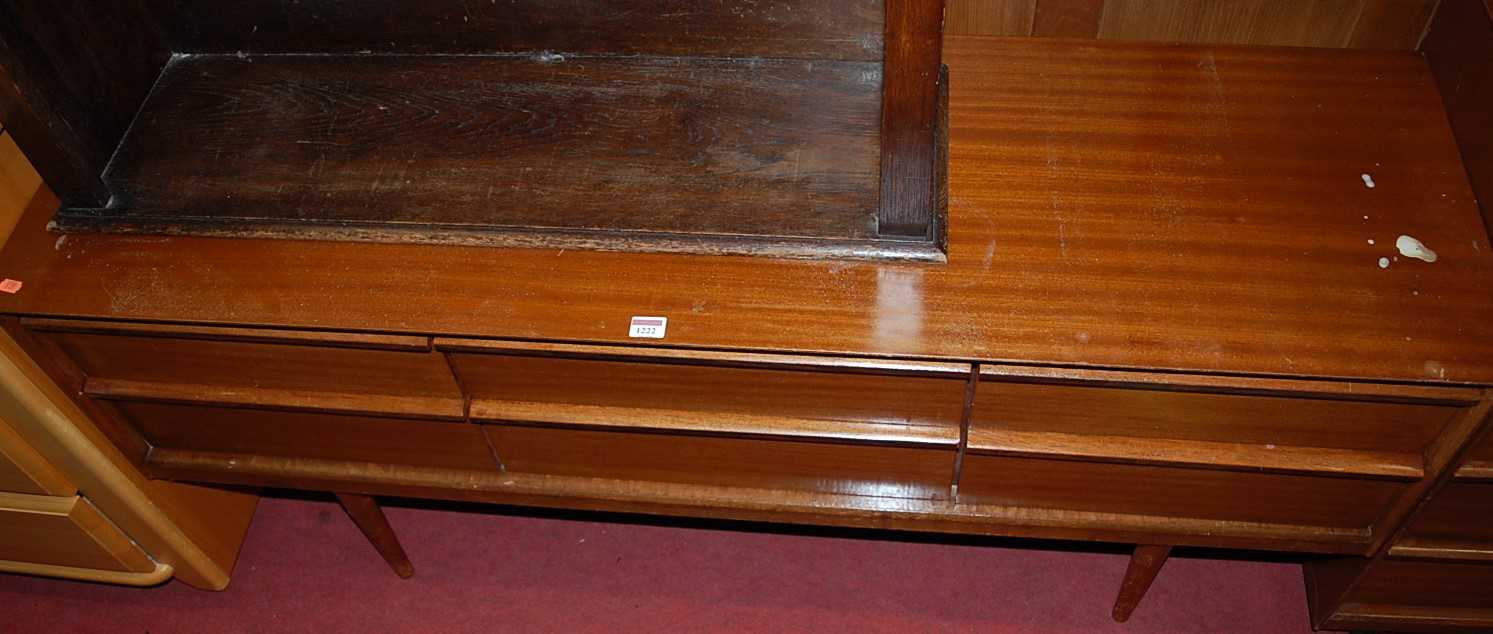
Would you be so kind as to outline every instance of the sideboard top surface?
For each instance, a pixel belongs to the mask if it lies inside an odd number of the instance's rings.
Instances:
[[[0,276],[24,282],[19,294],[0,294],[0,313],[554,340],[642,342],[675,346],[839,353],[1248,374],[1493,384],[1493,254],[1429,69],[1415,53],[1221,47],[951,36],[944,54],[951,73],[948,264],[778,260],[746,257],[127,235],[62,235],[45,230],[57,202],[39,196],[0,258]],[[669,317],[665,340],[629,340],[629,320],[640,315]],[[1398,255],[1400,235],[1412,236],[1439,254],[1434,264]]]

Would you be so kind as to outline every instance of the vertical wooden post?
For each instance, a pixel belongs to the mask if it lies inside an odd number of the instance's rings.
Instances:
[[[337,499],[347,513],[379,553],[401,578],[410,578],[414,573],[413,567],[377,502],[370,496],[356,494],[336,493]]]
[[[928,237],[932,224],[935,195],[936,122],[945,0],[887,0],[885,21],[881,144],[881,193],[878,223],[880,236]]]
[[[1112,614],[1117,623],[1127,621],[1149,588],[1172,551],[1170,546],[1150,545],[1137,545],[1126,570]]]

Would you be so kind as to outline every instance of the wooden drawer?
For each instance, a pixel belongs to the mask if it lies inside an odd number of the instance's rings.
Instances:
[[[965,458],[959,488],[959,502],[965,503],[1097,513],[1255,523],[1300,527],[1302,536],[1323,540],[1363,541],[1369,528],[1405,485],[1395,481],[1340,478],[1068,460],[1054,460],[982,455],[973,448]],[[1314,526],[1341,530],[1313,531]]]
[[[1459,607],[1480,610],[1485,627],[1493,627],[1493,565],[1473,563],[1423,562],[1384,560],[1372,564],[1360,583],[1355,587],[1344,602],[1351,604]]]
[[[106,519],[82,496],[58,497],[0,493],[0,560],[26,563],[123,572],[147,572],[155,570],[155,563],[132,540]]]
[[[509,472],[634,481],[916,498],[947,497],[952,480],[966,389],[970,378],[969,365],[596,346],[525,344],[437,339],[436,347],[451,351],[463,384],[471,394],[471,418],[485,423],[496,452]]]
[[[451,351],[462,382],[471,395],[471,418],[478,421],[540,423],[616,428],[759,435],[952,446],[958,443],[964,399],[970,369],[968,365],[819,357],[639,349],[605,346],[551,345],[437,339],[436,347]]]
[[[460,469],[495,470],[496,465],[478,427],[459,421],[412,420],[326,413],[243,409],[167,403],[129,402],[119,404],[119,411],[153,447],[150,460],[159,458],[162,451],[208,452],[238,457],[263,456]]]
[[[768,438],[702,436],[502,425],[487,425],[487,430],[507,472],[758,489],[783,489],[838,494],[907,498],[946,498],[953,478],[955,455],[953,447],[916,447]]]
[[[0,420],[0,492],[58,496],[68,496],[76,494],[76,488],[66,476],[42,456],[13,429],[4,420]]]
[[[1416,513],[1406,534],[1392,547],[1391,554],[1398,557],[1425,557],[1455,559],[1462,558],[1493,562],[1493,482],[1466,481],[1456,480],[1441,489]]]
[[[1411,480],[1423,476],[1425,448],[1476,394],[1468,390],[1416,388],[1358,395],[1363,386],[1330,383],[1314,384],[1320,391],[1291,394],[1273,388],[1270,380],[1230,379],[1231,389],[1210,385],[1204,377],[1199,385],[1148,385],[1160,375],[1113,372],[1082,372],[1100,380],[1054,381],[1063,377],[1016,376],[1009,368],[984,368],[971,416],[971,447],[1005,455],[1046,456],[1134,463]],[[1160,380],[1183,382],[1186,378],[1161,376]]]
[[[44,346],[50,346],[71,364],[87,395],[110,399],[140,399],[286,407],[427,417],[462,418],[462,395],[443,357],[431,350],[428,338],[417,337],[45,320],[25,320],[25,324]]]

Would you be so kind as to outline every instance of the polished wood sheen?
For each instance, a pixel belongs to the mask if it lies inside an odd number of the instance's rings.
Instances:
[[[625,342],[631,315],[669,315],[669,346],[840,353],[852,356],[893,356],[1404,381],[1493,382],[1493,299],[1484,288],[1493,260],[1432,76],[1415,54],[1317,50],[1266,50],[953,37],[944,55],[951,71],[949,264],[940,267],[519,249],[504,251],[426,246],[75,235],[61,242],[44,227],[54,208],[39,200],[0,259],[0,269],[38,291],[0,296],[2,312],[383,332],[408,330],[523,339]],[[1399,234],[1414,235],[1441,255],[1435,264],[1397,257],[1393,244]],[[369,271],[350,284],[349,271]]]
[[[1267,549],[1349,557],[1310,561],[1314,625],[1357,614],[1438,607],[1388,602],[1392,589],[1374,576],[1399,564],[1486,565],[1475,544],[1417,538],[1412,527],[1455,487],[1483,485],[1493,379],[1493,257],[1432,68],[1414,52],[1229,47],[1046,39],[951,38],[945,50],[948,130],[947,263],[824,261],[331,242],[60,234],[44,228],[58,201],[41,195],[0,257],[0,271],[27,284],[19,294],[0,296],[4,325],[147,474],[180,481],[481,501],[530,506],[1144,544],[1115,614],[1129,615],[1167,546]],[[625,328],[633,316],[669,317],[664,339],[632,339]],[[1440,254],[1433,263],[1401,256],[1393,243],[1410,234]],[[1465,527],[1431,524],[1447,536],[1468,537]],[[1463,617],[1477,606],[1442,603]],[[888,58],[900,43],[887,29]]]
[[[399,577],[408,579],[414,575],[414,569],[376,500],[369,496],[337,492],[336,496],[340,504],[362,532]]]

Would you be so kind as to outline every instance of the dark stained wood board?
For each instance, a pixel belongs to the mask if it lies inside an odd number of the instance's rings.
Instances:
[[[86,0],[50,0],[46,2],[0,1],[0,123],[4,124],[51,187],[73,205],[100,205],[108,201],[108,190],[98,178],[170,54],[163,27],[148,0],[113,0],[103,3]]]
[[[882,58],[883,2],[879,0],[728,0],[709,2],[689,0],[436,0],[421,2],[401,0],[173,0],[173,50],[189,53],[475,53],[534,52],[725,56],[874,61]]]
[[[631,315],[669,316],[668,346],[816,352],[1315,377],[1493,384],[1493,297],[1486,291],[1493,258],[1431,75],[1415,53],[1211,47],[951,37],[944,50],[951,77],[949,262],[945,266],[647,254],[108,235],[62,235],[44,230],[55,208],[40,196],[0,256],[0,275],[26,282],[17,295],[0,295],[0,312],[84,317],[626,343]],[[1381,269],[1400,233],[1415,235],[1441,255],[1435,264],[1402,258]],[[1359,177],[1367,171],[1378,184],[1369,190]]]
[[[1447,0],[1438,11],[1421,46],[1436,77],[1474,189],[1481,201],[1485,223],[1493,228],[1493,5],[1485,0]]]
[[[414,232],[438,240],[444,231],[598,231],[627,243],[629,235],[684,235],[736,240],[754,238],[865,240],[876,237],[881,72],[878,64],[856,62],[548,56],[180,56],[170,64],[104,178],[116,192],[111,208],[63,214],[64,227],[158,229],[231,235],[258,232],[306,237],[349,228]]]

